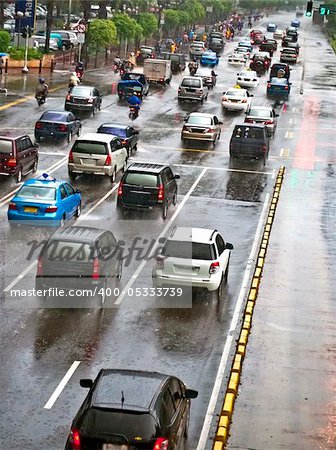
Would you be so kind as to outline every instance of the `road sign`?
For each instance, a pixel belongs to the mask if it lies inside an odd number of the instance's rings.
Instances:
[[[84,44],[85,40],[85,33],[78,33],[77,36],[77,40],[79,44]]]
[[[84,33],[86,32],[86,28],[85,24],[81,23],[79,25],[78,23],[77,29],[79,33]]]

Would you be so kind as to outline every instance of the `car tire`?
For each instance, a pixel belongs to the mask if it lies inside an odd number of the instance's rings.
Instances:
[[[223,280],[224,276],[222,276],[220,283],[217,290],[215,291],[217,299],[218,300],[220,300],[221,295],[222,297],[223,287]]]
[[[35,136],[35,140],[38,144],[39,143],[41,139],[40,136]]]
[[[79,138],[82,132],[82,128],[81,125],[78,129],[77,134],[77,135]]]
[[[70,143],[72,139],[72,132],[70,132],[72,131],[68,132],[67,137],[67,142]]]
[[[32,172],[35,173],[37,172],[38,164],[38,160],[35,160],[35,161],[32,167]]]
[[[78,205],[75,213],[75,217],[78,218],[80,217],[81,213],[81,203],[78,204],[80,205]]]
[[[226,286],[228,280],[229,266],[229,261],[228,261],[225,272],[223,277],[223,281]]]
[[[215,137],[212,143],[213,147],[217,146],[216,145],[216,139],[218,138]]]
[[[176,190],[173,196],[173,198],[172,202],[174,206],[177,204],[177,190]]]
[[[20,183],[22,180],[22,168],[20,168],[18,172],[15,176],[15,179],[17,183]]]
[[[166,220],[168,213],[168,204],[169,203],[165,202],[162,207],[162,214],[163,220]]]
[[[69,108],[66,106],[64,106],[64,110],[67,111],[69,111]]]
[[[124,165],[122,167],[122,173],[125,173],[127,169],[127,164],[128,158],[126,158]]]
[[[98,110],[101,111],[101,107],[102,103],[101,101],[98,106]]]
[[[92,115],[95,116],[96,114],[96,108],[94,105],[92,108]]]
[[[133,150],[135,153],[138,149],[138,147],[136,143],[133,148]]]
[[[75,182],[77,175],[74,173],[70,171],[68,171],[68,176],[71,182]]]
[[[111,176],[110,177],[111,184],[112,183],[116,181],[116,175],[117,171],[115,166]]]

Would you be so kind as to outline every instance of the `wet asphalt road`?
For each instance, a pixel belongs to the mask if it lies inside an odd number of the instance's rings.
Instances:
[[[167,89],[153,88],[144,103],[139,117],[134,124],[141,131],[138,152],[129,161],[169,162],[175,173],[181,174],[178,205],[170,210],[166,223],[154,214],[133,215],[122,222],[115,214],[116,186],[103,178],[79,177],[75,184],[82,192],[84,206],[81,224],[110,228],[117,238],[129,243],[137,236],[143,239],[156,239],[168,224],[217,228],[235,247],[231,259],[228,285],[219,301],[202,293],[193,298],[192,307],[182,308],[168,301],[159,305],[153,298],[130,295],[109,299],[104,310],[86,308],[72,309],[57,307],[53,303],[43,304],[33,297],[10,296],[9,288],[22,289],[34,288],[34,257],[28,261],[29,241],[46,239],[49,231],[36,229],[22,229],[14,233],[9,230],[6,217],[9,194],[17,188],[11,179],[1,180],[0,216],[1,250],[1,284],[5,292],[0,328],[1,344],[1,404],[0,447],[6,449],[62,449],[72,420],[86,393],[78,385],[79,378],[95,376],[101,367],[131,368],[160,371],[177,375],[190,386],[199,390],[199,398],[193,402],[188,446],[190,450],[196,450],[226,337],[229,331],[261,215],[273,186],[275,173],[281,164],[286,164],[289,183],[311,186],[315,183],[322,189],[320,173],[335,163],[333,137],[333,125],[336,99],[335,91],[326,93],[321,87],[334,71],[317,63],[321,50],[329,57],[323,36],[319,45],[304,31],[301,38],[302,52],[301,60],[291,73],[292,91],[288,102],[274,105],[280,114],[277,132],[271,143],[270,157],[265,168],[259,163],[245,162],[232,169],[229,164],[228,144],[234,124],[243,119],[241,114],[223,114],[220,105],[221,92],[235,84],[237,68],[228,66],[226,56],[235,44],[228,44],[217,71],[219,80],[204,105],[177,104],[177,88],[182,74],[175,76]],[[221,140],[215,148],[190,144],[184,149],[181,144],[180,132],[185,114],[194,110],[216,113],[223,121]],[[102,111],[93,118],[83,118],[83,132],[94,132],[102,122],[116,120],[128,123],[128,108],[111,95],[111,79],[105,74],[97,73],[90,79],[104,90],[105,96]],[[67,156],[70,144],[41,142],[38,174],[47,171],[58,178],[67,178]],[[41,114],[33,99],[0,113],[2,128],[31,133],[35,122]],[[138,277],[131,279],[140,263],[133,258],[123,272],[121,289],[132,279],[132,288],[151,286],[152,261],[147,262]],[[43,408],[74,360],[81,363],[50,410]],[[254,104],[267,105],[272,102],[266,98],[266,76],[262,76],[253,98]],[[63,109],[65,89],[50,94],[45,109]],[[309,155],[303,154],[301,141],[305,140],[305,129],[317,129],[314,133],[316,146]],[[308,53],[311,64],[305,71],[304,94],[299,93],[305,59]],[[290,15],[277,20],[279,26],[288,24]],[[187,201],[180,207],[185,195],[189,195]],[[295,189],[288,192],[295,196]]]

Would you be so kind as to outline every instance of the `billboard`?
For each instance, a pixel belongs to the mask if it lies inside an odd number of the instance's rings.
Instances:
[[[30,26],[31,28],[35,28],[36,10],[36,0],[16,0],[15,5],[15,13],[19,12],[19,11],[23,13],[23,14],[28,13],[30,17],[24,17],[20,20],[16,18],[15,21],[15,32],[19,32],[19,28],[20,26],[21,30],[25,28],[26,26]]]

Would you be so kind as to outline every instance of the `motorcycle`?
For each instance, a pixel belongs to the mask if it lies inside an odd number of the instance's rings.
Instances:
[[[82,81],[83,75],[83,71],[76,71],[76,75],[80,82]]]
[[[139,114],[139,110],[133,106],[130,106],[129,111],[129,117],[132,121],[136,119],[137,118]]]
[[[44,104],[46,100],[46,96],[43,95],[39,95],[35,97],[37,102],[38,106],[39,107]]]
[[[197,68],[195,67],[189,67],[189,72],[190,76],[194,76],[196,74],[197,70]]]

